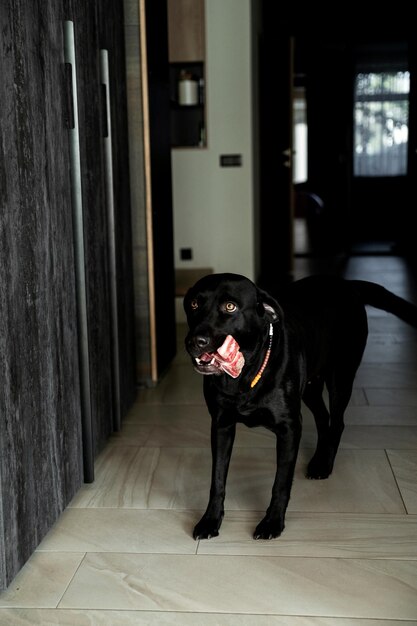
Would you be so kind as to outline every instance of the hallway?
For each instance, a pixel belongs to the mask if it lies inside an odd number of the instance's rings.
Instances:
[[[210,479],[210,421],[201,392],[202,379],[193,370],[183,349],[184,326],[178,325],[178,353],[169,371],[157,388],[140,390],[120,433],[113,435],[96,463],[96,482],[84,485],[6,592],[0,593],[0,624],[5,626],[30,625],[105,625],[264,626],[357,626],[417,624],[417,331],[384,312],[369,309],[369,339],[346,416],[346,426],[333,475],[326,481],[306,481],[304,470],[315,445],[315,429],[311,415],[305,409],[302,441],[284,534],[272,542],[254,541],[251,534],[268,502],[274,474],[275,443],[272,434],[239,426],[229,476],[225,518],[218,539],[194,542],[191,530],[206,506]],[[417,284],[402,258],[393,256],[352,256],[345,265],[344,276],[375,281],[417,304]],[[312,259],[296,258],[296,279],[311,273]]]

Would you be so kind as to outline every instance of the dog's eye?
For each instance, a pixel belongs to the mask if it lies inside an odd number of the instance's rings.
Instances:
[[[228,313],[234,313],[237,309],[237,307],[235,303],[231,302],[227,302],[222,305],[223,310]]]
[[[192,310],[196,310],[198,308],[198,304],[197,299],[196,301],[195,299],[191,301],[190,305]]]

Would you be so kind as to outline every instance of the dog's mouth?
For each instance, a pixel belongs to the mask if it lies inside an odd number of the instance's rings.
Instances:
[[[245,362],[244,356],[239,349],[239,345],[231,335],[228,335],[222,344],[215,353],[203,353],[197,357],[193,357],[195,371],[205,375],[226,373],[233,378],[237,378],[240,374]]]
[[[197,357],[193,357],[194,368],[198,373],[205,374],[222,374],[223,372],[220,366],[219,362],[216,358],[216,353],[204,353]]]

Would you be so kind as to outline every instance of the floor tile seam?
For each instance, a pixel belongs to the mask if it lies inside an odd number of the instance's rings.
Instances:
[[[408,406],[388,405],[388,407],[396,410],[405,408],[408,409],[415,409],[416,413],[416,418],[414,419],[398,423],[388,422],[377,422],[372,419],[366,422],[356,420],[352,422],[348,416],[345,420],[345,426],[360,427],[371,427],[369,426],[405,428],[417,427],[417,410],[417,406]],[[149,424],[133,422],[125,422],[122,426],[122,430],[111,435],[108,442],[112,442],[112,436],[115,442],[124,435],[123,430],[123,426],[139,426],[137,427],[147,426],[152,429],[164,429],[167,425],[163,423]],[[168,428],[175,428],[186,431],[188,430],[188,424],[179,424],[171,423]],[[266,429],[262,429],[260,425],[254,432],[263,434],[264,436],[273,437],[273,433],[269,433]],[[315,425],[309,422],[306,416],[303,426],[315,429]],[[207,432],[199,430],[197,436],[211,436],[208,428]],[[387,405],[374,405],[370,408],[377,410],[386,408]],[[191,437],[194,431],[198,430],[197,425],[192,432]],[[246,433],[250,431],[245,430],[241,431]]]
[[[404,556],[404,557],[384,555],[381,556],[368,554],[365,556],[352,555],[344,554],[343,556],[337,555],[303,554],[301,549],[299,554],[286,554],[286,552],[274,554],[266,554],[260,551],[259,553],[251,552],[226,552],[222,553],[218,551],[208,552],[197,552],[195,556],[208,556],[228,558],[227,557],[253,558],[282,559],[308,559],[312,561],[325,559],[328,561],[367,561],[379,561],[401,563],[417,563],[417,556]],[[351,551],[355,551],[353,547]],[[181,555],[184,556],[191,556],[189,555]]]
[[[394,393],[400,391],[417,391],[417,385],[413,384],[407,385],[390,386],[384,385],[379,386],[371,385],[362,385],[355,387],[354,385],[353,389],[357,390],[362,389],[366,396],[366,391],[378,391],[382,390]],[[356,406],[362,406],[360,405],[353,405]]]
[[[381,623],[380,618],[372,617],[358,617],[323,614],[314,613],[310,614],[304,613],[284,613],[276,612],[272,613],[250,612],[240,612],[224,610],[223,611],[215,610],[211,611],[205,610],[199,611],[183,609],[173,609],[167,608],[161,609],[141,608],[109,608],[61,607],[45,607],[21,605],[22,606],[0,606],[0,617],[2,612],[24,611],[27,613],[32,611],[45,613],[58,611],[63,614],[79,613],[81,610],[87,617],[90,613],[109,614],[121,613],[130,614],[137,614],[142,617],[144,614],[165,615],[184,615],[191,616],[195,615],[200,620],[202,616],[217,617],[221,617],[225,616],[229,617],[268,618],[287,618],[291,619],[312,620],[330,624],[330,620],[343,620],[369,622],[369,626],[376,625]],[[400,618],[383,618],[384,625],[391,623],[413,626],[417,626],[417,621]]]
[[[148,445],[145,443],[138,443],[118,440],[116,441],[108,441],[108,447],[111,448],[123,447],[143,449],[179,449],[202,450],[211,449],[210,442],[205,445],[201,443],[197,445],[191,444],[184,444],[182,445],[178,443],[169,444],[165,443],[156,445],[152,443],[152,445]],[[348,428],[363,429],[361,428],[371,429],[398,429],[402,428],[407,429],[417,429],[417,425],[403,426],[376,424],[363,425],[346,423],[344,427]],[[234,445],[234,449],[239,448],[262,449],[270,447],[274,449],[274,445],[266,446],[268,445],[254,445],[250,442],[246,444],[242,442],[235,441]],[[371,447],[362,447],[357,450],[371,450],[376,449]],[[309,445],[304,447],[304,449],[314,449],[314,445]],[[314,426],[309,429],[313,430]],[[274,439],[272,443],[276,443]],[[305,431],[307,430],[305,426]]]
[[[59,599],[55,606],[56,609],[58,609],[60,604],[62,601],[66,593],[82,565],[85,560],[88,553],[84,550],[83,555],[83,556],[80,561],[67,584],[66,583],[65,588],[61,594]],[[38,553],[36,549],[35,554]],[[76,550],[72,552],[76,553]]]
[[[195,451],[202,450],[210,450],[211,448],[210,443],[203,445],[200,443],[197,445],[190,444],[186,445],[171,444],[173,445],[162,444],[158,445],[148,445],[144,444],[130,443],[127,441],[109,441],[106,445],[106,449],[115,448],[132,448],[152,450],[171,449],[175,449],[182,450],[187,449]],[[274,446],[264,446],[240,443],[236,440],[234,444],[234,449],[239,448],[254,450],[263,450],[266,448],[276,449]],[[417,428],[417,426],[398,426],[376,425],[361,425],[345,424],[345,427],[368,428]],[[382,451],[386,449],[394,449],[382,447],[380,448],[366,447],[359,448],[343,448],[344,451],[362,451],[366,452],[378,450]],[[303,447],[303,450],[315,450],[315,445],[308,445]],[[94,483],[82,483],[87,484],[94,485]]]
[[[142,403],[139,405],[141,408],[158,407],[158,408],[163,407],[167,409],[176,409],[184,407],[190,408],[195,408],[199,410],[203,409],[207,410],[204,402],[196,404],[187,403],[183,402],[173,403],[166,403],[162,402],[160,403]],[[130,419],[127,414],[123,421]]]
[[[231,557],[289,559],[308,559],[312,560],[323,559],[330,561],[378,561],[402,563],[417,563],[417,555],[389,554],[373,554],[372,549],[357,549],[345,544],[338,544],[334,547],[325,545],[322,553],[318,548],[315,553],[308,549],[309,543],[305,544],[298,542],[288,541],[283,543],[277,548],[265,548],[272,551],[268,554],[260,547],[255,547],[248,545],[234,547],[234,542],[227,543],[211,548],[207,548],[197,545],[194,551],[178,551],[174,552],[151,550],[101,550],[95,549],[86,551],[85,556],[92,555],[100,555],[106,557],[126,558],[153,557],[175,559],[187,558],[196,556],[203,557],[223,557],[222,561]],[[61,550],[42,551],[43,556],[47,555],[53,558],[57,555],[61,557],[70,556],[75,552],[68,550]],[[63,598],[64,590],[59,601]]]
[[[361,422],[355,421],[345,420],[345,427],[366,427],[375,426],[379,427],[400,428],[417,428],[417,407],[412,407],[416,409],[416,419],[411,422],[395,423],[381,423]],[[315,428],[313,424],[309,425],[308,423],[303,426],[308,426],[311,428]]]
[[[336,518],[351,517],[357,518],[376,517],[380,518],[386,522],[390,518],[409,519],[417,518],[417,513],[409,513],[405,511],[401,513],[397,513],[381,511],[377,512],[373,511],[346,511],[323,510],[319,511],[311,510],[292,509],[287,512],[287,517],[315,517],[319,518],[324,517],[332,517]],[[108,507],[94,506],[76,507],[69,507],[74,511],[98,511],[102,512],[110,510],[117,511],[156,512],[190,514],[201,515],[205,508],[195,509],[184,508],[152,507],[151,508],[136,506],[138,507]],[[229,508],[226,504],[225,511],[225,515],[233,515],[234,513],[262,516],[266,513],[264,509],[253,509]]]
[[[303,549],[305,543],[310,545],[311,541],[282,540],[280,548],[274,549],[272,554],[266,554],[263,549],[255,547],[246,549],[239,547],[230,551],[229,545],[242,542],[227,542],[211,549],[198,546],[189,551],[174,551],[170,552],[154,550],[124,550],[118,549],[86,550],[83,559],[91,555],[144,556],[169,557],[173,558],[198,556],[223,557],[255,557],[266,558],[309,559],[378,561],[417,562],[417,555],[407,555],[371,554],[371,549],[360,550],[354,547],[350,548],[344,543],[337,543],[336,547],[332,549],[332,543],[328,548],[326,542],[326,554],[320,554],[320,549],[317,549],[317,555]],[[67,556],[74,554],[80,551],[60,548],[55,550],[37,550],[35,554]],[[76,574],[75,572],[62,594],[55,608],[57,608],[65,592]],[[287,553],[295,544],[299,553]],[[329,554],[332,550],[347,553],[335,555]],[[360,555],[360,553],[365,551],[366,555]],[[252,545],[251,541],[247,540],[248,544]],[[81,567],[81,562],[76,571]],[[252,538],[252,542],[258,541]],[[349,554],[351,551],[357,554]]]
[[[406,514],[408,515],[410,514],[407,507],[406,502],[403,496],[398,480],[396,476],[395,471],[390,458],[389,453],[391,450],[396,451],[396,449],[390,448],[386,448],[385,451],[386,457],[396,486],[399,493],[400,498]]]
[[[157,507],[153,506],[149,507],[137,506],[99,506],[95,507],[89,506],[72,506],[68,505],[67,509],[89,511],[97,509],[102,511],[111,510],[135,511],[139,510],[141,511],[158,512],[162,511],[171,512],[183,512],[198,513],[202,511],[203,507],[190,508],[182,507],[177,508],[167,507]],[[351,515],[354,516],[385,516],[400,517],[405,516],[405,514],[386,512],[359,512],[345,511],[341,512],[337,511],[324,512],[320,511],[296,511],[288,511],[289,515],[300,515],[306,513],[320,517],[329,515],[340,516],[338,515],[347,516]],[[237,511],[243,513],[265,513],[264,509],[231,509],[226,506],[224,511]],[[417,517],[417,514],[407,514],[413,516],[413,515]]]
[[[76,575],[82,564],[90,556],[95,556],[99,557],[105,555],[122,557],[128,555],[136,557],[141,556],[162,558],[170,560],[177,559],[184,560],[202,556],[208,560],[219,560],[238,559],[253,560],[263,559],[279,561],[283,559],[290,560],[314,562],[320,560],[324,560],[329,563],[336,562],[354,561],[359,563],[376,562],[387,562],[389,565],[396,564],[417,562],[417,557],[412,558],[406,557],[372,556],[368,555],[364,557],[358,556],[337,555],[333,556],[325,555],[307,555],[299,554],[295,555],[275,554],[267,554],[263,553],[259,554],[236,554],[212,552],[213,553],[175,553],[115,551],[109,552],[93,550],[85,552],[84,556],[62,594],[58,603],[54,608],[59,608],[62,599]],[[59,551],[49,554],[71,554],[71,552],[66,552]],[[263,540],[252,540],[255,542]]]
[[[375,357],[375,360],[367,360],[365,359],[361,361],[358,372],[360,373],[362,369],[369,368],[385,369],[389,368],[396,367],[407,370],[407,371],[417,369],[416,361],[414,358],[407,360],[400,360],[396,359],[395,361],[382,360]],[[389,345],[384,347],[389,348]]]
[[[184,405],[188,407],[206,407],[203,396],[201,402],[186,402],[188,403],[180,402],[167,401],[153,402],[146,402],[142,400],[137,400],[132,406],[129,410],[129,412],[134,410],[138,406],[144,406],[144,405],[153,407],[158,406],[175,407]]]

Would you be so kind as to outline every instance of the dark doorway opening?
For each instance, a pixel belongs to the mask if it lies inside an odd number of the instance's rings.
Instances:
[[[280,9],[263,0],[261,38],[264,55],[259,62],[267,64],[268,71],[260,66],[260,168],[261,200],[260,217],[261,229],[260,276],[266,285],[279,272],[282,276],[291,275],[294,256],[334,257],[358,254],[398,254],[413,258],[412,214],[416,165],[416,47],[410,34],[404,29],[399,36],[387,35],[385,20],[361,16],[360,24],[347,17],[343,33],[324,25],[317,15],[296,15],[292,9]],[[290,194],[282,182],[282,155],[274,138],[285,135],[285,119],[280,112],[286,107],[293,110],[292,120],[297,120],[297,112],[292,105],[300,90],[305,98],[307,126],[307,175],[304,181],[294,181]],[[389,149],[389,141],[398,142],[398,150],[391,148],[391,170],[374,176],[370,171],[357,168],[360,149],[375,151],[375,135],[373,145],[358,142],[360,108],[368,110],[382,133],[378,140],[385,142],[384,149]],[[381,94],[358,93],[357,82],[359,74],[376,74],[380,72],[392,74],[407,73],[408,87],[406,95],[397,87],[388,91],[385,84],[384,102],[375,113],[375,102]],[[289,68],[292,77],[289,83],[282,64],[282,42],[291,39],[293,48]],[[407,108],[405,121],[397,114],[406,101]],[[403,170],[394,163],[396,152],[401,154]],[[274,241],[275,256],[271,263],[271,237]],[[278,98],[272,96],[271,85],[278,89]],[[275,224],[273,234],[267,227]]]

